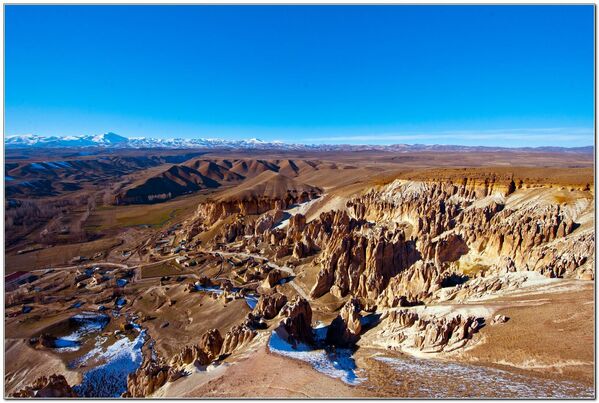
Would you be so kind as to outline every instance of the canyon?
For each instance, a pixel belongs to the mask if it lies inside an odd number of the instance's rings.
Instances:
[[[7,242],[5,344],[7,396],[26,397],[400,397],[594,397],[594,332],[595,228],[593,156],[584,150],[558,151],[553,150],[419,151],[235,150],[161,150],[156,157],[129,163],[131,150],[122,151],[110,172],[96,157],[82,165],[59,154],[68,164],[19,160],[8,172],[21,184],[6,194],[17,212],[25,206],[23,182],[36,162],[70,180],[82,182],[68,167],[76,166],[89,181],[76,188],[32,193],[42,202],[64,210],[61,224],[36,214],[35,229],[23,230],[26,214],[14,215],[15,238]],[[113,389],[105,388],[102,379],[115,379]],[[113,184],[101,183],[104,174],[116,178]],[[74,239],[75,228],[86,234]],[[71,201],[86,196],[83,205]]]

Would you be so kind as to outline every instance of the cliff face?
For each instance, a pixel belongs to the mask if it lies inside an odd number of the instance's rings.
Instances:
[[[592,226],[587,225],[578,230],[582,222],[588,222],[593,199],[581,191],[547,188],[516,190],[513,183],[499,185],[491,181],[471,182],[465,180],[460,184],[445,182],[413,182],[397,181],[348,201],[346,210],[326,212],[307,224],[302,217],[291,220],[285,236],[276,240],[283,243],[293,242],[300,258],[312,251],[321,251],[317,260],[321,267],[310,295],[316,299],[328,292],[341,298],[349,294],[388,306],[406,306],[430,301],[445,282],[468,280],[462,273],[464,262],[473,257],[493,265],[507,258],[515,271],[535,271],[550,277],[593,278],[592,262],[595,239]],[[571,192],[570,201],[559,203],[564,192]],[[304,251],[304,244],[313,245]]]
[[[307,202],[319,196],[319,192],[314,191],[310,192],[305,191],[300,193],[292,192],[288,192],[280,197],[254,196],[237,200],[214,200],[199,205],[195,215],[194,220],[198,220],[207,225],[211,225],[215,223],[219,220],[237,214],[241,216],[258,215],[273,210],[284,210],[289,208],[293,205]]]
[[[231,215],[238,214],[242,216],[261,214],[273,209],[285,209],[287,206],[283,200],[266,198],[252,198],[254,199],[242,200],[218,201],[209,202],[199,205],[197,212],[196,217],[208,225],[212,225],[219,220]]]
[[[303,214],[292,215],[285,230],[274,227],[282,218],[287,202],[283,200],[257,201],[248,202],[242,201],[202,205],[199,210],[207,223],[231,213],[236,214],[234,219],[221,230],[220,239],[224,242],[242,241],[247,244],[248,235],[273,246],[276,259],[289,257],[298,261],[313,254],[319,271],[309,294],[314,299],[329,293],[340,298],[350,295],[391,306],[402,306],[429,301],[442,283],[452,276],[462,279],[463,265],[472,256],[494,265],[502,258],[509,258],[517,271],[535,271],[550,277],[592,278],[592,264],[595,235],[588,225],[579,231],[576,220],[591,208],[592,199],[578,191],[570,197],[576,202],[559,203],[556,194],[564,191],[550,187],[518,191],[512,183],[498,183],[491,180],[452,182],[411,182],[398,180],[387,185],[370,191],[348,201],[345,209],[324,212],[308,223]],[[267,211],[256,220],[248,220],[246,214],[258,214]]]
[[[262,317],[266,319],[272,319],[276,317],[279,313],[282,308],[286,305],[287,301],[287,297],[283,294],[278,293],[274,293],[269,295],[261,295],[256,306],[253,311],[253,312]]]
[[[385,307],[392,307],[409,306],[427,302],[431,300],[434,293],[442,287],[443,280],[448,277],[448,273],[443,271],[440,267],[431,262],[418,261],[409,269],[392,278],[387,287],[379,296],[378,300],[378,304]]]
[[[417,254],[414,243],[405,239],[405,233],[401,230],[390,231],[384,228],[376,234],[368,236],[353,233],[343,234],[335,234],[328,242],[323,245],[323,251],[320,259],[322,267],[318,275],[316,282],[311,291],[311,297],[319,297],[328,291],[338,297],[343,297],[349,293],[358,296],[374,298],[387,286],[389,279],[403,270],[416,260]]]
[[[589,251],[594,242],[592,231],[580,231],[573,233],[580,224],[575,221],[580,215],[581,210],[588,209],[592,200],[588,196],[579,198],[572,194],[573,203],[558,203],[557,190],[550,189],[522,190],[514,194],[497,193],[489,194],[488,188],[472,189],[466,184],[459,186],[449,183],[404,183],[397,181],[388,186],[351,201],[351,205],[358,216],[377,222],[394,220],[412,223],[411,237],[417,240],[417,247],[423,259],[432,261],[438,266],[457,260],[464,254],[477,253],[490,258],[510,257],[517,267],[526,270],[534,270],[553,276],[576,275],[573,271],[585,262],[585,251]],[[570,248],[558,248],[564,242],[579,245],[573,253],[558,253],[557,248],[563,252]]]

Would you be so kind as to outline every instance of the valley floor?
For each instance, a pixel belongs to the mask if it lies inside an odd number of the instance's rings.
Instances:
[[[441,397],[514,398],[555,397],[570,398],[594,396],[594,286],[588,281],[558,280],[550,285],[481,302],[481,306],[509,317],[510,326],[487,325],[474,346],[456,354],[442,355],[431,358],[419,358],[366,346],[358,348],[354,355],[356,370],[362,380],[353,385],[318,371],[305,361],[284,356],[270,351],[265,338],[260,339],[242,358],[210,372],[200,371],[186,379],[175,382],[156,396],[173,397],[279,397],[283,398],[372,397],[415,398]]]

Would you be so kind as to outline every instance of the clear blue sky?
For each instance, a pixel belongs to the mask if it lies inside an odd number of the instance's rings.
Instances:
[[[291,142],[375,144],[406,143],[522,146],[553,145],[576,146],[593,144],[594,93],[593,6],[5,6],[5,32],[6,134],[73,135],[112,131],[126,136],[250,138]]]

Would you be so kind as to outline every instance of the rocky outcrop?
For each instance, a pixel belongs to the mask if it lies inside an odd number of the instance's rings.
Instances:
[[[196,214],[196,218],[207,225],[211,225],[223,218],[238,214],[242,216],[261,214],[273,209],[277,209],[282,210],[288,208],[283,200],[264,198],[254,198],[246,200],[237,200],[215,201],[204,203],[198,206]]]
[[[301,343],[308,344],[312,344],[314,340],[312,325],[312,310],[308,301],[302,297],[296,296],[293,300],[288,302],[283,308],[280,313],[282,319],[275,330],[280,337],[293,345]]]
[[[320,189],[314,188],[312,190],[299,192],[292,190],[279,197],[257,196],[245,196],[240,199],[214,200],[199,205],[193,221],[199,221],[207,225],[211,225],[223,218],[237,214],[244,216],[253,215],[259,215],[274,210],[285,210],[298,203],[304,203],[320,196]],[[267,225],[264,223],[260,225],[262,229]]]
[[[253,225],[250,224],[246,224],[246,219],[243,215],[238,213],[233,215],[233,219],[231,223],[224,225],[221,231],[221,235],[222,241],[226,243],[230,243],[236,241],[237,239],[246,235],[252,235],[254,231]]]
[[[472,180],[466,177],[461,181],[441,181],[418,182],[397,180],[386,186],[369,192],[348,202],[348,208],[358,220],[364,218],[377,222],[387,222],[391,221],[409,223],[412,228],[411,236],[417,240],[417,247],[424,260],[430,259],[438,265],[455,261],[465,254],[472,252],[490,257],[509,257],[520,270],[534,270],[550,277],[594,278],[587,263],[594,249],[594,234],[587,230],[575,236],[574,232],[578,225],[575,220],[588,201],[584,196],[574,204],[559,204],[558,197],[549,186],[531,198],[517,196],[522,192],[512,179],[492,177]],[[508,203],[506,198],[509,194],[514,202]]]
[[[411,310],[402,309],[390,311],[382,325],[382,329],[378,335],[380,343],[390,348],[409,351],[414,350],[429,353],[450,352],[463,347],[471,340],[473,334],[477,332],[481,326],[482,319],[472,316],[464,316],[460,315],[441,317],[430,315],[425,316]]]
[[[204,365],[208,365],[211,361],[208,355],[200,346],[196,345],[187,345],[177,354],[171,359],[171,365],[174,367],[180,367],[191,364],[202,366]]]
[[[525,286],[528,281],[537,281],[544,278],[537,272],[525,271],[515,272],[511,271],[507,272],[494,272],[490,269],[486,272],[482,272],[476,277],[464,283],[451,287],[443,288],[437,293],[437,301],[446,301],[450,300],[459,302],[463,302],[467,300],[475,300],[502,292],[518,290]]]
[[[261,283],[261,287],[264,288],[269,289],[274,287],[279,284],[282,282],[280,281],[290,276],[288,274],[282,271],[277,269],[272,269],[267,275],[265,280]]]
[[[486,216],[480,207],[468,210],[460,218],[461,224],[455,228],[471,247],[491,255],[511,257],[518,266],[528,266],[530,270],[545,271],[551,262],[547,261],[543,253],[538,249],[557,239],[560,239],[572,233],[575,228],[575,222],[557,205],[549,205],[543,206],[535,205],[517,209],[505,208],[494,213],[488,210]]]
[[[235,350],[243,346],[252,340],[258,334],[251,326],[251,324],[247,321],[242,324],[233,326],[225,335],[221,350],[221,354],[231,354]]]
[[[413,242],[406,239],[403,229],[389,230],[382,227],[377,233],[373,233],[369,236],[356,233],[343,234],[333,238],[324,246],[321,259],[322,268],[310,293],[312,297],[317,298],[328,292],[338,297],[343,297],[349,294],[374,300],[386,287],[390,278],[396,275],[409,266],[418,259],[418,253]]]
[[[254,235],[258,236],[265,233],[266,231],[271,229],[274,225],[280,222],[283,218],[285,213],[282,210],[278,209],[271,212],[262,215],[255,223],[254,230]]]
[[[420,328],[424,328],[415,340],[415,346],[424,352],[438,352],[443,351],[448,352],[459,348],[465,346],[472,334],[478,330],[479,323],[475,317],[469,316],[463,317],[458,315],[452,318],[433,319],[426,321],[421,319],[417,326]]]
[[[292,253],[293,258],[297,259],[301,259],[308,256],[312,253],[312,249],[308,243],[303,241],[305,240],[301,240],[297,242],[294,245]]]
[[[491,322],[491,325],[495,325],[505,323],[509,320],[509,317],[508,317],[504,315],[498,314],[494,316]]]
[[[298,213],[290,217],[287,232],[287,238],[293,238],[298,236],[302,234],[306,227],[306,219],[305,215]]]
[[[10,394],[10,397],[21,398],[29,398],[33,397],[42,398],[54,398],[77,397],[77,395],[68,383],[63,375],[53,374],[49,376],[43,376],[37,379],[30,385],[19,391]]]
[[[571,236],[566,240],[562,240],[562,242],[545,245],[539,248],[538,253],[539,259],[534,267],[535,270],[548,277],[554,278],[559,277],[568,277],[589,280],[593,280],[595,275],[594,270],[594,261],[595,235],[592,231],[575,236]]]
[[[351,298],[342,308],[339,314],[332,322],[327,331],[326,339],[328,343],[338,346],[353,346],[359,339],[362,328],[361,323],[361,307],[357,298]]]
[[[355,211],[361,215],[357,218],[368,217],[371,221],[382,222],[393,219],[411,223],[419,237],[425,234],[432,238],[439,236],[444,232],[453,228],[455,224],[454,220],[459,215],[461,203],[468,203],[474,201],[477,196],[477,190],[469,187],[467,182],[459,186],[452,183],[437,182],[429,183],[397,180],[379,190],[373,190],[347,203]],[[357,207],[362,204],[365,207]]]
[[[206,220],[224,214],[239,214],[223,228],[222,240],[226,242],[241,241],[248,246],[247,235],[256,237],[255,246],[261,241],[275,246],[271,250],[276,259],[283,259],[290,255],[292,263],[316,254],[313,264],[320,265],[320,270],[310,292],[311,297],[318,298],[329,292],[340,299],[350,295],[359,297],[365,303],[374,304],[386,288],[390,280],[406,270],[418,260],[430,261],[440,269],[459,261],[464,255],[484,255],[485,259],[508,258],[514,263],[507,270],[535,270],[549,277],[594,278],[593,264],[594,236],[590,231],[574,233],[578,225],[575,219],[580,206],[562,205],[538,199],[519,198],[521,185],[508,176],[484,176],[480,177],[422,182],[398,180],[347,201],[346,209],[324,212],[309,222],[302,213],[291,216],[286,229],[274,228],[287,203],[282,202],[254,221],[245,216],[261,209],[252,207],[203,206],[198,210]],[[395,306],[425,301],[434,291],[425,288],[404,297],[388,294],[386,305]],[[421,272],[404,274],[418,276],[417,282],[429,282],[428,275]],[[439,284],[429,284],[433,289]]]
[[[122,397],[145,397],[149,396],[164,385],[170,378],[175,379],[178,371],[167,365],[162,365],[154,360],[146,360],[135,372],[128,375],[127,382],[127,391]]]
[[[453,262],[458,260],[462,255],[467,254],[469,250],[468,246],[461,236],[453,233],[443,237],[442,237],[432,244],[434,252],[434,256],[429,256],[434,259],[434,261],[438,266],[446,262]],[[426,253],[422,253],[424,259],[429,258]]]
[[[271,319],[275,318],[283,307],[287,302],[287,298],[285,295],[278,293],[273,294],[269,295],[261,294],[257,304],[253,311],[253,312],[262,317],[266,319]]]
[[[171,358],[169,365],[162,364],[156,359],[146,360],[138,370],[128,376],[126,397],[144,397],[149,396],[168,382],[172,382],[183,376],[187,365],[205,366],[218,359],[221,354],[229,353],[252,337],[243,336],[237,328],[243,328],[244,324],[232,328],[223,338],[217,329],[210,329],[201,336],[197,344],[185,346],[181,351]]]
[[[198,365],[207,365],[219,356],[223,343],[223,338],[217,329],[210,329],[201,336],[198,344],[185,346],[180,352],[171,359],[171,366],[175,368],[179,368],[183,366],[191,364]]]
[[[434,293],[441,288],[444,279],[447,276],[440,267],[431,262],[418,261],[408,269],[399,274],[391,279],[387,287],[381,294],[378,299],[378,305],[385,307],[391,307],[410,306],[422,303],[429,302]]]
[[[279,245],[276,250],[275,254],[275,258],[277,259],[281,259],[285,257],[290,255],[292,252],[291,248],[287,245]]]
[[[298,213],[290,217],[286,232],[284,235],[284,241],[288,246],[294,259],[298,260],[308,256],[319,250],[319,247],[316,245],[311,236],[307,235],[305,232],[308,227],[307,225],[306,218],[303,214]]]
[[[216,359],[220,353],[222,346],[224,340],[220,333],[217,329],[210,329],[201,336],[198,346],[207,354],[210,359]]]

